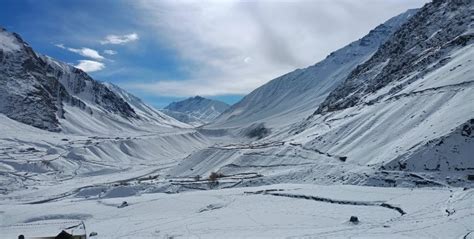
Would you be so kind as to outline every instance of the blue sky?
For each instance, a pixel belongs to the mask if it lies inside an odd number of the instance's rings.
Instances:
[[[159,108],[166,106],[170,102],[197,95],[220,100],[232,104],[255,88],[280,75],[292,70],[314,64],[331,52],[365,35],[368,31],[389,18],[410,8],[421,7],[426,0],[369,0],[353,1],[349,0],[251,1],[200,1],[94,0],[1,0],[0,25],[11,31],[19,33],[36,51],[84,69],[95,79],[114,83],[140,97],[146,102]]]

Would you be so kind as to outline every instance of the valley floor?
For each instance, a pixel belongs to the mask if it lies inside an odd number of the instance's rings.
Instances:
[[[83,222],[87,233],[96,232],[94,238],[356,238],[474,238],[474,189],[441,184],[437,187],[412,188],[335,185],[322,180],[311,181],[318,175],[333,169],[336,173],[355,166],[303,149],[299,146],[281,142],[261,144],[239,142],[231,137],[206,135],[191,129],[131,135],[105,136],[77,136],[44,132],[1,117],[0,140],[0,238],[17,238],[21,233],[27,237],[51,236],[66,228],[76,232],[84,230],[76,226]],[[206,177],[212,172],[220,170],[226,174],[217,186],[210,185]],[[351,216],[358,216],[359,223],[348,222]],[[22,129],[21,135],[11,129]],[[309,170],[310,174],[300,174]],[[201,174],[201,179],[193,178]]]
[[[0,235],[4,238],[16,238],[21,232],[26,236],[42,236],[42,229],[60,222],[72,222],[76,220],[84,220],[88,233],[95,232],[99,233],[94,238],[294,238],[474,238],[474,189],[465,190],[458,188],[424,188],[420,189],[368,187],[360,186],[326,186],[295,184],[278,184],[268,186],[187,192],[175,194],[154,193],[136,196],[101,199],[83,199],[73,198],[46,203],[32,204],[17,203],[0,206],[0,216],[1,220]],[[356,224],[349,222],[350,216],[357,216],[360,221]],[[119,207],[124,201],[128,202],[128,206]]]

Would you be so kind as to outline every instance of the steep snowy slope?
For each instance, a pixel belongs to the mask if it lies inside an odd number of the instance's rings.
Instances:
[[[473,15],[474,3],[470,1],[451,0],[434,2],[426,5],[395,33],[387,41],[370,59],[350,73],[347,80],[334,90],[315,114],[288,128],[276,128],[264,138],[250,144],[217,145],[190,155],[187,160],[169,172],[177,177],[205,176],[214,171],[230,177],[253,177],[245,182],[233,182],[243,186],[282,182],[297,182],[340,183],[393,186],[400,185],[473,185],[468,175],[474,175],[473,145],[474,117],[474,41],[471,36],[474,32]],[[318,105],[314,105],[313,110],[317,109]]]
[[[363,165],[375,165],[393,169],[419,171],[461,172],[462,178],[467,174],[474,174],[474,163],[472,159],[473,137],[471,133],[474,116],[474,26],[474,5],[473,1],[452,0],[448,1],[436,1],[426,5],[383,45],[372,58],[354,70],[343,84],[333,91],[312,117],[293,131],[295,139],[309,148],[335,155],[347,156],[347,161]]]
[[[123,89],[111,83],[102,83],[105,85],[113,92],[120,97],[131,106],[140,118],[142,120],[153,122],[157,124],[177,126],[178,127],[186,128],[190,127],[190,126],[175,119],[161,112],[153,107],[146,104],[139,98],[129,93]]]
[[[120,96],[101,83],[93,79],[84,72],[67,64],[59,62],[49,57],[40,55],[34,52],[28,44],[22,40],[20,36],[0,28],[0,81],[2,85],[0,89],[0,112],[15,120],[43,129],[54,131],[62,131],[71,133],[106,132],[125,129],[135,130],[139,128],[145,129],[152,125],[149,120],[144,119]],[[155,126],[166,128],[185,125],[162,115],[163,120],[155,119]]]
[[[420,81],[420,78],[450,62],[452,57],[450,53],[470,44],[474,35],[473,29],[473,14],[474,2],[466,0],[459,0],[455,1],[435,1],[427,6],[401,29],[387,42],[378,50],[370,60],[359,66],[352,72],[342,85],[338,86],[319,107],[316,113],[323,113],[347,108],[363,103],[371,104],[395,95],[403,90],[408,85],[416,81]],[[443,83],[431,87],[440,87],[444,85],[453,84],[445,79]],[[464,81],[457,80],[456,85]]]
[[[5,114],[11,118],[36,127],[53,131],[59,131],[59,122],[55,113],[59,111],[56,99],[58,90],[62,94],[64,100],[70,100],[72,104],[76,103],[82,105],[79,101],[69,95],[64,88],[57,80],[46,76],[46,63],[39,58],[25,42],[16,34],[7,32],[2,28],[0,28],[0,80],[1,84],[0,91],[0,112]],[[55,92],[53,97],[52,92]]]
[[[394,32],[414,14],[417,10],[410,10],[389,20],[375,28],[362,38],[332,53],[324,60],[316,64],[305,69],[299,69],[277,78],[258,88],[245,97],[220,116],[210,127],[225,127],[246,126],[258,122],[264,122],[267,126],[274,127],[286,125],[299,121],[307,117],[314,112],[315,107],[342,81],[346,78],[349,73],[359,64],[367,60],[390,36]]]
[[[229,108],[229,105],[223,102],[215,100],[207,99],[199,96],[195,96],[178,102],[174,102],[165,107],[163,112],[170,116],[175,118],[183,122],[188,123],[195,125],[200,125],[211,122],[216,118],[223,112]]]

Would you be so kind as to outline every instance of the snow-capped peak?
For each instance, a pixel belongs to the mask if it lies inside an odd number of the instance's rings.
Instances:
[[[184,100],[172,103],[165,107],[163,112],[184,122],[188,123],[192,123],[195,125],[197,125],[211,122],[230,106],[225,103],[220,101],[209,99],[199,96],[195,96]]]

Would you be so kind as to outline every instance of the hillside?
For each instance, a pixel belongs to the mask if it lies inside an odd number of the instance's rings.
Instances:
[[[332,53],[324,60],[314,65],[304,69],[298,69],[294,71],[277,78],[258,88],[246,96],[240,101],[224,112],[210,127],[218,128],[223,127],[241,127],[256,123],[265,123],[269,128],[282,127],[299,121],[307,117],[314,112],[315,107],[325,99],[349,74],[356,67],[370,58],[385,41],[416,13],[416,9],[408,11],[390,19],[372,30],[365,36]]]

